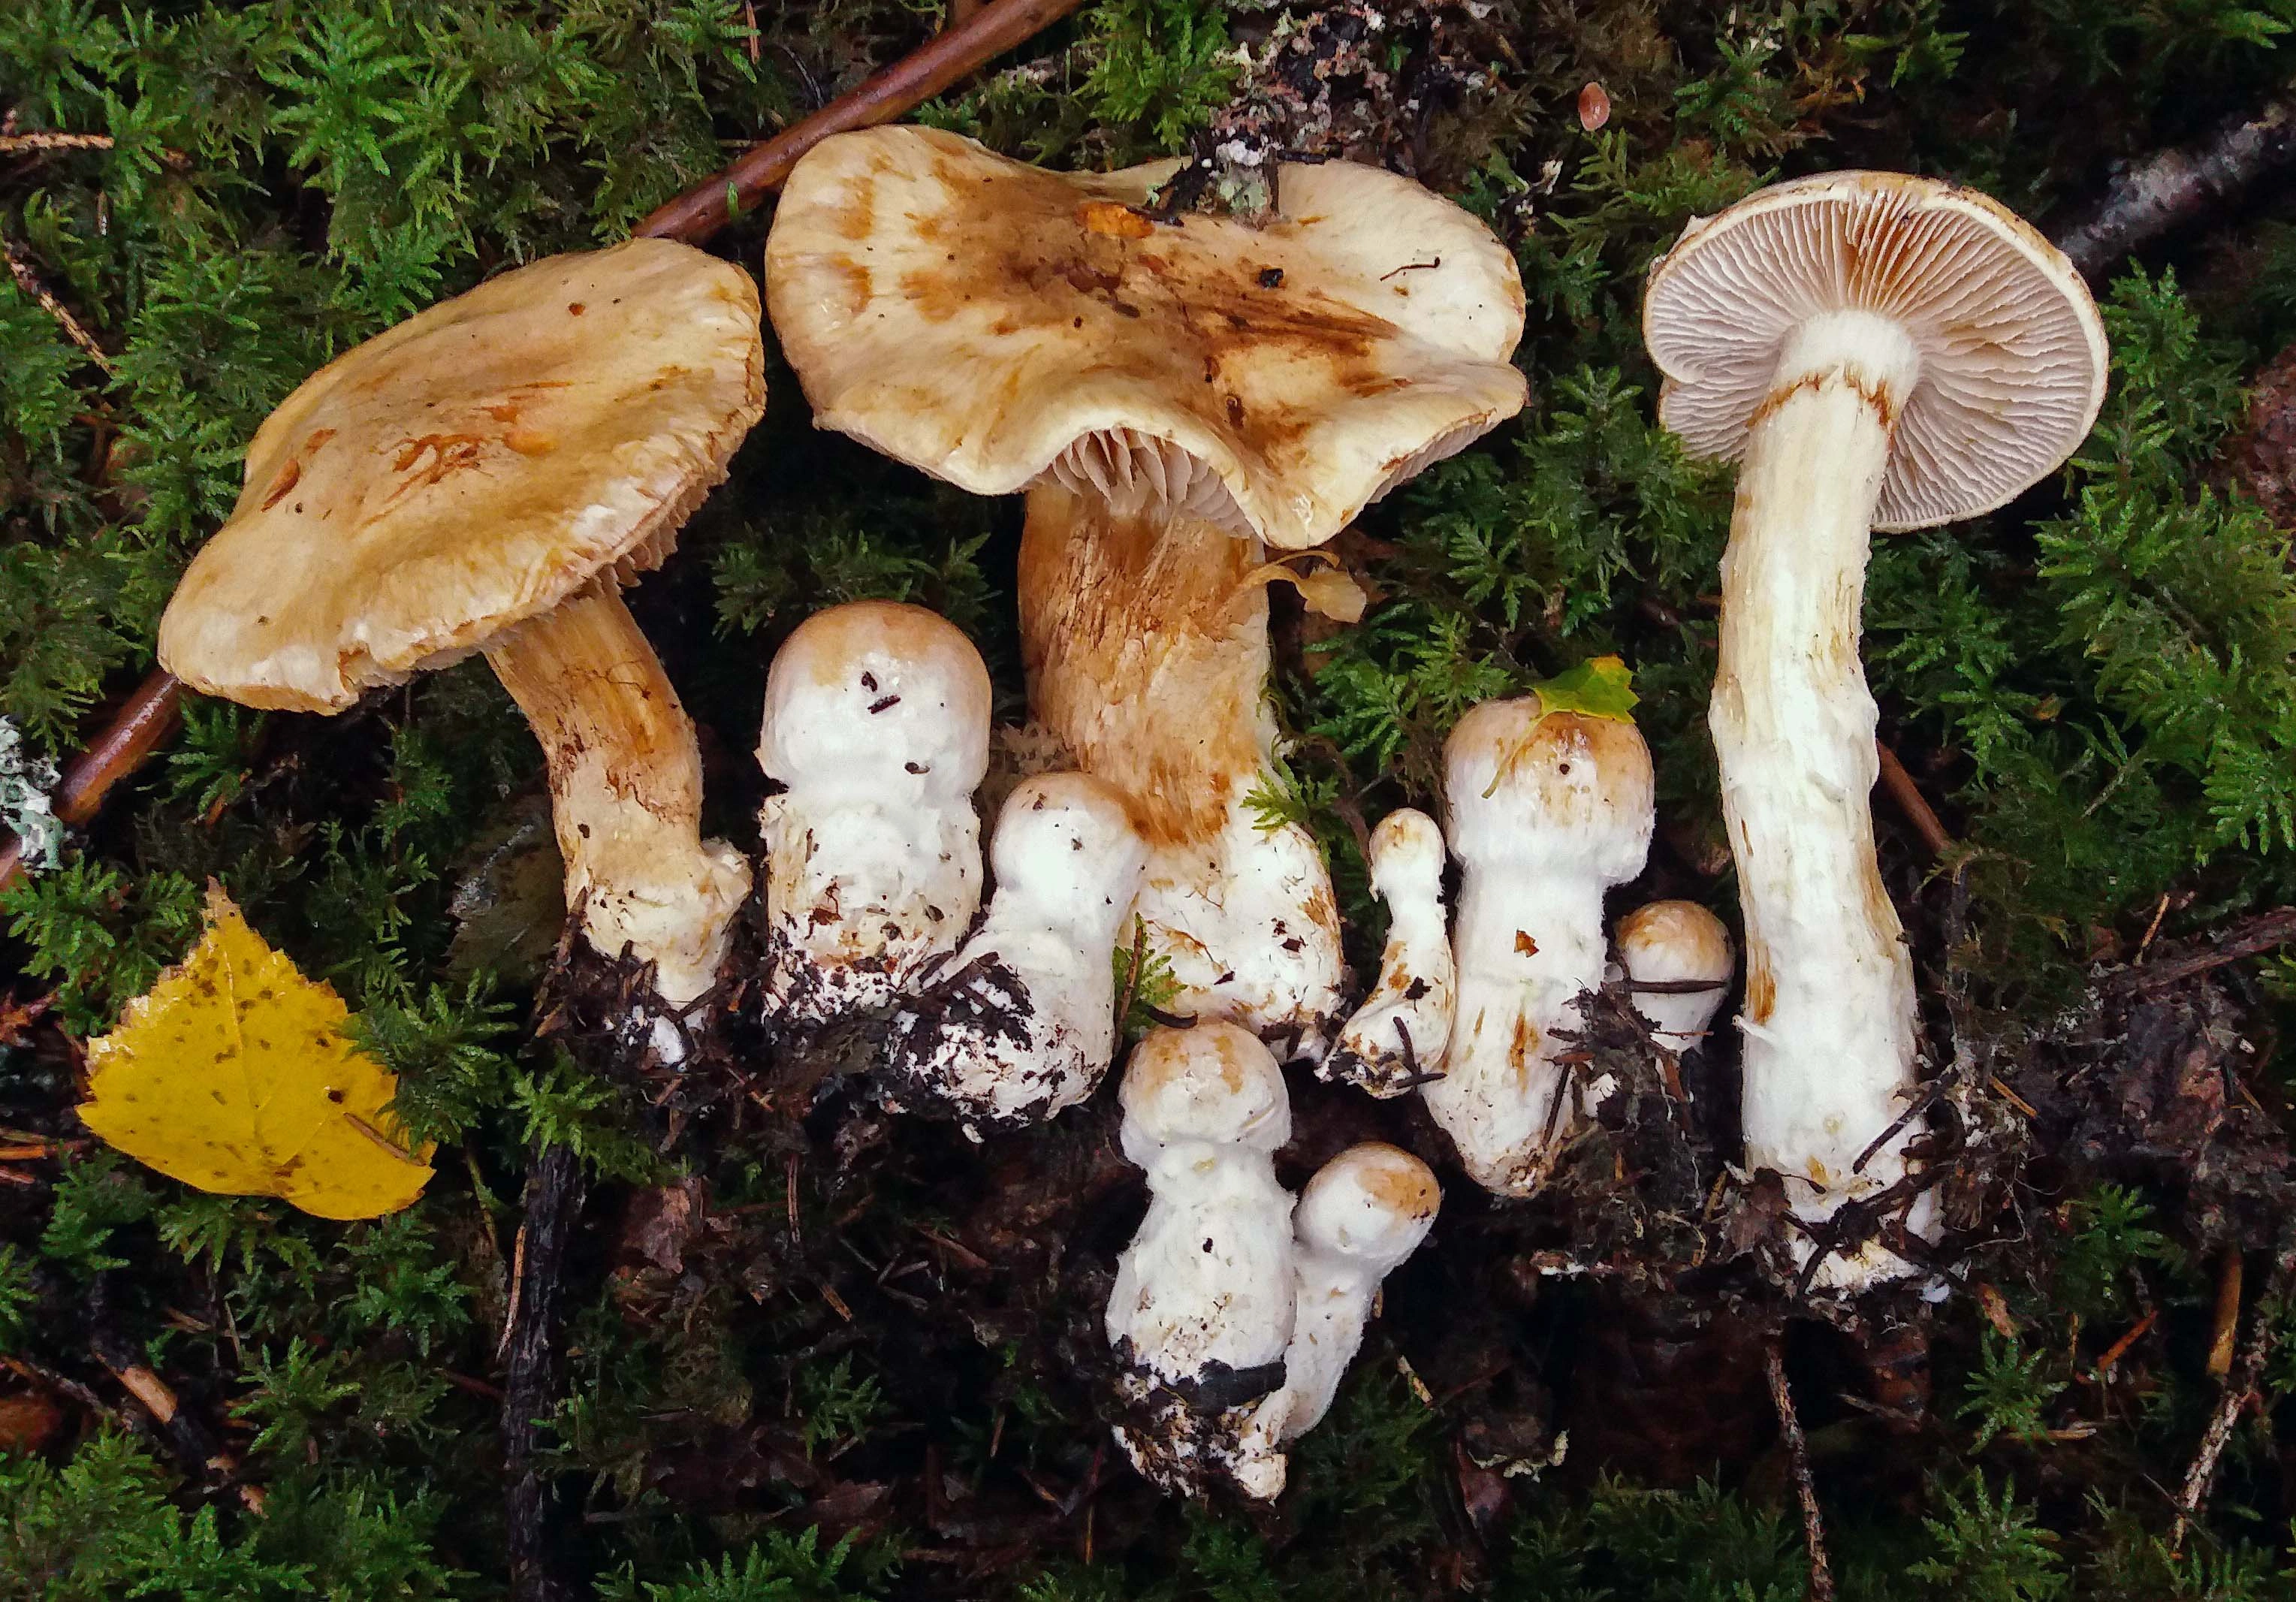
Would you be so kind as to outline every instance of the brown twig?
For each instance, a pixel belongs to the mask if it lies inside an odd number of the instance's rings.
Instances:
[[[755,147],[731,166],[654,212],[636,230],[638,235],[704,242],[732,219],[728,194],[744,209],[780,185],[802,154],[830,135],[890,121],[1075,9],[1081,0],[996,0],[853,91]],[[165,670],[154,670],[86,750],[68,762],[54,802],[55,814],[70,826],[83,826],[94,817],[112,787],[139,768],[176,727],[184,686]],[[12,884],[21,871],[20,843],[11,839],[0,847],[0,891]]]
[[[2235,1357],[2239,1317],[2243,1297],[2243,1266],[2242,1254],[2236,1245],[2226,1247],[2218,1280],[2211,1341],[2205,1365],[2208,1374],[2220,1381],[2229,1378]]]
[[[1877,740],[1881,786],[1914,829],[1932,856],[1944,857],[1953,850],[1955,842],[1890,746]]]
[[[1765,1348],[1765,1368],[1769,1391],[1789,1457],[1792,1477],[1802,1514],[1809,1565],[1808,1602],[1833,1602],[1835,1591],[1827,1555],[1822,1514],[1816,1497],[1807,1443],[1785,1376],[1781,1340],[1774,1337]]]
[[[2296,92],[2284,91],[2253,114],[2227,120],[2196,144],[2159,152],[2115,174],[2103,195],[2054,234],[2056,242],[2083,275],[2094,277],[2117,266],[2131,253],[2222,207],[2264,177],[2296,160]]]
[[[2128,989],[2148,990],[2167,987],[2191,977],[2296,941],[2296,908],[2279,908],[2257,916],[2236,926],[2203,950],[2125,969],[2114,977],[2115,983]]]
[[[111,359],[77,316],[43,283],[29,262],[4,234],[0,234],[0,253],[19,289],[33,300],[58,324],[64,334],[109,376],[114,370]]]
[[[876,126],[897,118],[1076,9],[1082,0],[996,0],[836,101],[775,137],[753,147],[724,172],[657,209],[634,230],[636,236],[691,239],[713,234],[782,185],[800,157],[832,134]]]
[[[108,150],[113,147],[114,140],[108,135],[48,131],[20,134],[0,135],[0,157],[58,151],[86,150]]]
[[[2285,1297],[2296,1271],[2296,1225],[2284,1230],[2264,1294],[2257,1305],[2247,1342],[2243,1344],[2177,1500],[2177,1513],[2170,1544],[2172,1556],[2181,1556],[2184,1541],[2205,1497],[2218,1463],[2242,1414],[2258,1401],[2261,1371],[2274,1344],[2275,1322],[2269,1310]]]

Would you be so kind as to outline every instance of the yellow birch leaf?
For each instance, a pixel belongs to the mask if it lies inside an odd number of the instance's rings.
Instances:
[[[318,1217],[343,1220],[379,1217],[411,1205],[431,1174],[430,1144],[411,1154],[387,1108],[396,1093],[397,1077],[351,1042],[347,1008],[330,987],[307,979],[254,932],[220,888],[209,888],[204,935],[186,958],[127,1006],[118,1029],[88,1045],[91,1097],[78,1109],[87,1128],[131,1157],[204,1192],[275,1196]]]

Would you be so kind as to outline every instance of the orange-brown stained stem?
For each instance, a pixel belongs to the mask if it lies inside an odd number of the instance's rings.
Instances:
[[[800,157],[830,135],[891,121],[1002,53],[1020,45],[1078,7],[1082,0],[994,0],[853,91],[745,153],[737,162],[654,211],[633,231],[639,237],[667,237],[700,244],[738,214],[727,199],[743,210],[780,186]],[[53,809],[66,825],[80,826],[94,817],[110,789],[141,766],[178,727],[183,684],[171,674],[155,668],[88,748],[66,764]],[[21,873],[20,842],[10,838],[0,849],[0,891],[12,884]]]
[[[754,146],[725,172],[657,209],[634,230],[641,237],[705,238],[781,185],[800,157],[830,135],[872,127],[894,119],[1001,53],[1024,42],[1078,7],[1082,0],[995,0],[846,95],[772,139]]]

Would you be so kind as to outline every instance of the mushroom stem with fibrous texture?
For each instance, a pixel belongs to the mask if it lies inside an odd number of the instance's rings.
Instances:
[[[1197,517],[1148,509],[1125,513],[1054,481],[1030,490],[1019,570],[1024,654],[1034,717],[1081,766],[1114,784],[1129,800],[1149,850],[1136,909],[1152,927],[1182,994],[1170,1004],[1179,1011],[1295,1026],[1312,1053],[1340,1002],[1344,974],[1339,919],[1323,859],[1312,836],[1296,822],[1266,827],[1245,801],[1271,769],[1276,731],[1264,691],[1269,667],[1268,607],[1259,542]]]
[[[1371,834],[1371,885],[1389,908],[1390,927],[1376,986],[1341,1031],[1336,1050],[1319,1071],[1329,1080],[1353,1083],[1382,1098],[1400,1094],[1439,1071],[1453,1029],[1457,978],[1440,884],[1446,848],[1439,827],[1428,815],[1407,808],[1388,815]]]
[[[564,864],[568,907],[579,909],[586,938],[603,953],[630,952],[655,965],[657,992],[672,1006],[685,1006],[710,987],[725,956],[731,920],[750,887],[748,865],[731,846],[699,838],[702,777],[695,732],[651,648],[610,579],[488,645],[487,658],[542,743],[548,765],[555,832]]]
[[[1876,711],[1859,664],[1860,606],[1871,530],[1925,527],[1997,508],[2057,466],[2086,434],[2102,400],[2105,342],[2095,308],[2070,263],[2021,220],[1982,195],[1901,175],[1843,173],[1776,186],[1692,227],[1651,273],[1645,335],[1667,380],[1660,416],[1695,453],[1742,461],[1723,579],[1718,672],[1710,712],[1746,929],[1743,1117],[1750,1167],[1776,1170],[1805,1224],[1890,1187],[1907,1173],[1911,1125],[1881,1143],[1915,1094],[1915,990],[1901,925],[1877,870],[1869,795],[1877,776]],[[1876,1240],[1828,1253],[1817,1282],[1852,1290],[1909,1267]],[[1925,1196],[1905,1220],[1915,1234],[1929,1227]]]
[[[1246,799],[1272,775],[1277,731],[1266,703],[1267,551],[1299,553],[1331,541],[1370,503],[1520,409],[1526,383],[1510,360],[1523,319],[1513,258],[1479,220],[1404,178],[1342,161],[1271,168],[1272,205],[1263,218],[1168,213],[1158,201],[1177,162],[1098,174],[1050,174],[941,130],[886,127],[824,143],[791,174],[767,250],[775,325],[821,424],[980,494],[1029,493],[1018,596],[1034,714],[1077,764],[1124,789],[1151,850],[1139,908],[1152,945],[1180,981],[1176,1010],[1236,1021],[1312,1058],[1324,1052],[1346,980],[1328,873],[1308,832],[1293,822],[1265,828]],[[1312,601],[1342,587],[1292,574]]]
[[[1464,867],[1456,927],[1457,1004],[1442,1075],[1420,1089],[1430,1112],[1451,1138],[1469,1174],[1484,1187],[1505,1195],[1529,1195],[1542,1185],[1576,1113],[1558,1032],[1578,1025],[1578,995],[1601,988],[1606,960],[1603,899],[1607,889],[1634,877],[1644,865],[1654,823],[1652,775],[1647,747],[1632,722],[1568,711],[1547,711],[1536,694],[1479,705],[1457,724],[1445,746],[1449,846]]]
[[[1677,1054],[1700,1048],[1726,991],[1735,962],[1729,933],[1718,917],[1694,901],[1668,900],[1647,904],[1619,919],[1612,936],[1635,1008],[1649,1024],[1660,1045]]]

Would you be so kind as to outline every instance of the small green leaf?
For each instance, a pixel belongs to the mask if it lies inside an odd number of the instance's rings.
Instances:
[[[1603,654],[1532,687],[1540,699],[1543,712],[1570,711],[1632,724],[1632,710],[1641,699],[1632,689],[1632,671],[1619,656]]]

